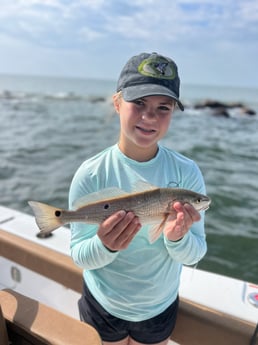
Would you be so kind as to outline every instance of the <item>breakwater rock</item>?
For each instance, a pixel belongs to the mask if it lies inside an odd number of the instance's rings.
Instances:
[[[205,101],[195,103],[193,106],[194,109],[199,110],[208,110],[209,113],[214,116],[223,117],[230,117],[233,115],[243,115],[252,116],[256,115],[256,111],[248,107],[244,104],[240,102],[227,103],[218,101],[216,100],[203,100]]]

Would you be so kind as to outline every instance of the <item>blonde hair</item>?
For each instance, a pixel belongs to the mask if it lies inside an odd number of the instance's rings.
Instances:
[[[120,91],[118,92],[114,94],[113,93],[112,101],[113,99],[113,104],[117,112],[118,112],[118,109],[121,103],[122,97],[123,99],[122,92],[123,91]]]
[[[122,91],[119,91],[113,95],[113,100],[114,102],[118,102],[122,99],[123,95],[122,97]]]

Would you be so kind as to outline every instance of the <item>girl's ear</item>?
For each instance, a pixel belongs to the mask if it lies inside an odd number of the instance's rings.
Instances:
[[[116,112],[119,114],[120,106],[121,99],[120,97],[122,96],[117,93],[113,95],[113,104]]]

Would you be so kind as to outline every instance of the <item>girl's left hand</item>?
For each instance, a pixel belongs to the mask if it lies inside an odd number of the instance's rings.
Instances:
[[[201,218],[199,212],[195,210],[193,206],[189,204],[181,204],[180,202],[176,202],[171,206],[173,209],[173,211],[176,211],[176,219],[174,214],[168,217],[163,232],[167,239],[171,241],[178,241],[183,238],[185,234],[189,231],[191,227],[194,222],[198,222]]]

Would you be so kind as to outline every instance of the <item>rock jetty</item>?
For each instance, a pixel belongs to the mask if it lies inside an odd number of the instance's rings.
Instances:
[[[241,115],[253,116],[256,115],[256,111],[246,106],[245,104],[237,102],[229,103],[222,102],[215,100],[204,100],[203,102],[199,102],[194,104],[193,108],[198,110],[199,109],[208,109],[211,114],[211,115],[221,117],[231,117],[231,114],[234,113]]]

